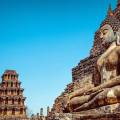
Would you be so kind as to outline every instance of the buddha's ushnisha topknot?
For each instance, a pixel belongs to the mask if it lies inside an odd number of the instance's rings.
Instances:
[[[114,32],[117,32],[118,31],[120,27],[120,23],[118,19],[117,19],[113,16],[108,16],[102,23],[100,27],[102,27],[107,24],[109,24],[112,28]]]

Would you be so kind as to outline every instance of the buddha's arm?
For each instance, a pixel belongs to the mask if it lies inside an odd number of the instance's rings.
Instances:
[[[89,90],[85,89],[84,90],[82,89],[81,91],[81,89],[74,92],[70,94],[69,99],[71,99],[75,97],[84,95],[88,95],[95,92],[101,90],[99,89],[110,88],[114,86],[119,85],[120,85],[120,78],[118,75],[118,77],[105,82],[105,83],[102,84],[96,87],[94,87]]]
[[[97,91],[93,93],[92,93],[89,95],[84,95],[72,98],[70,101],[70,105],[72,106],[77,105],[81,105],[89,101],[93,98],[98,94],[104,90],[100,90],[98,91]]]
[[[120,54],[120,46],[117,46],[116,50],[118,54],[119,56]]]
[[[86,88],[82,88],[84,89],[80,89],[73,92],[69,94],[69,99],[71,99],[78,96],[85,94],[84,93],[88,91],[88,89]]]
[[[84,104],[83,104],[75,109],[75,111],[80,111],[84,110],[93,109],[93,108],[107,105],[114,104],[118,102],[117,100],[111,100],[113,101],[108,100],[112,97],[108,96],[110,90],[111,91],[114,93],[114,99],[117,99],[115,98],[120,99],[120,86],[119,85],[117,86],[111,88],[105,89],[104,90],[104,91],[100,93],[97,94],[99,95],[97,95],[92,99],[88,102],[87,102]],[[105,98],[109,99],[106,101],[104,101]],[[100,102],[101,101],[103,102]]]
[[[116,47],[116,42],[113,42],[110,46],[100,57],[97,62],[97,64],[98,68],[102,66],[103,64],[104,59],[106,59],[110,54],[117,46]]]
[[[101,89],[115,87],[113,86],[120,85],[120,76],[117,77],[112,79],[108,81],[107,81],[104,83],[98,86],[93,88],[86,92],[86,94],[89,94],[97,91]]]
[[[94,98],[87,102],[85,102],[85,103],[81,105],[74,109],[76,110],[73,111],[78,112],[76,111],[81,111],[91,109],[97,107],[99,107],[98,101],[101,99],[101,100],[107,97],[106,96],[107,88],[106,90],[102,92],[97,94]],[[103,105],[105,104],[104,102]],[[100,96],[101,96],[101,97],[100,98]],[[101,106],[102,106],[102,105],[101,104]]]
[[[113,42],[107,50],[101,55],[100,59],[107,57],[107,55],[108,55],[117,47],[116,42]]]

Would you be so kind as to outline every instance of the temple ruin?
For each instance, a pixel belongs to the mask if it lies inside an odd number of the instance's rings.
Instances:
[[[2,76],[2,81],[0,85],[0,107],[1,105],[0,110],[0,117],[3,118],[18,118],[16,117],[22,118],[26,118],[26,107],[24,103],[26,98],[27,97],[23,97],[23,93],[24,89],[22,88],[21,87],[21,83],[18,79],[18,73],[17,75],[16,71],[12,70],[6,70]]]
[[[106,120],[110,120],[113,118],[116,120],[120,117],[120,98],[119,94],[120,88],[120,47],[119,45],[120,41],[120,0],[118,0],[116,8],[113,11],[110,4],[108,10],[106,17],[102,22],[99,29],[95,32],[94,41],[93,46],[88,57],[80,61],[76,67],[72,69],[72,81],[65,89],[56,99],[52,109],[48,117],[49,117],[50,120],[56,119],[57,120],[62,120],[60,119],[67,120],[65,119],[74,120],[88,120],[86,119],[93,120],[91,119],[99,120],[103,119]]]

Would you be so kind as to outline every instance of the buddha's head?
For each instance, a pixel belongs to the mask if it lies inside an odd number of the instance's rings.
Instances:
[[[116,37],[116,36],[112,28],[109,24],[107,24],[103,26],[100,28],[100,37],[103,41],[103,43],[110,43],[114,41]]]
[[[117,19],[113,16],[109,16],[102,22],[99,32],[100,30],[100,36],[99,36],[102,40],[102,44],[106,44],[107,43],[109,47],[109,43],[110,45],[112,42],[116,40],[117,43],[120,43],[119,40],[120,42],[119,37],[120,39],[120,23],[118,19]]]

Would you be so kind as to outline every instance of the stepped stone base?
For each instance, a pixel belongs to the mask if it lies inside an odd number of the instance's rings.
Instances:
[[[91,115],[93,114],[89,115],[86,115],[86,116],[78,114],[63,114],[59,115],[61,114],[55,116],[54,118],[48,120],[120,120],[120,113],[112,113],[110,114],[97,114]]]
[[[117,104],[109,105],[101,107],[98,108],[85,111],[82,111],[78,113],[57,113],[53,115],[55,116],[51,119],[49,120],[120,120],[120,105],[119,103]]]
[[[12,118],[13,117],[9,118],[1,117],[0,120],[31,120],[28,118],[18,118],[20,117]]]

